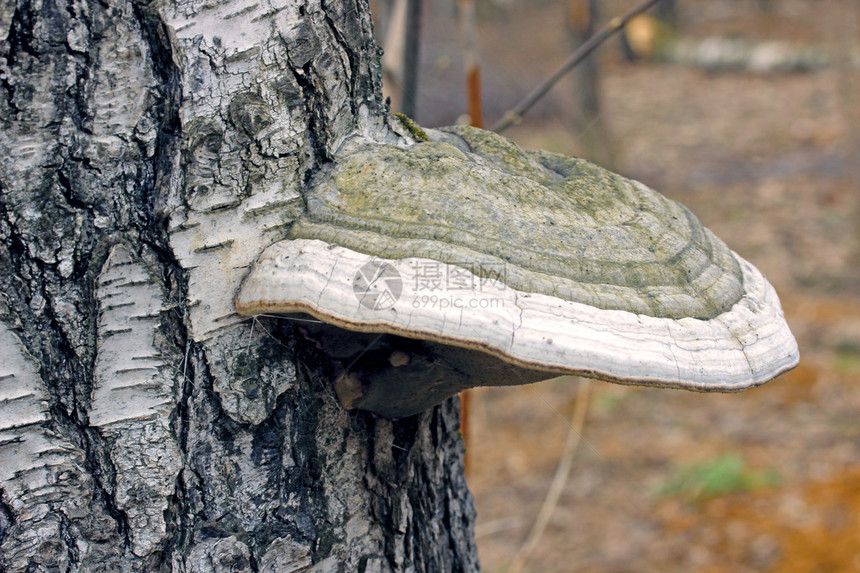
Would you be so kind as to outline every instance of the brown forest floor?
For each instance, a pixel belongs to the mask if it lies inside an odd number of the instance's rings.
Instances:
[[[789,323],[801,343],[801,367],[769,385],[737,395],[710,395],[593,383],[588,417],[567,486],[526,571],[860,572],[860,228],[860,155],[858,149],[860,86],[857,73],[834,69],[784,75],[718,74],[667,64],[621,62],[615,42],[603,48],[603,120],[613,136],[616,170],[642,181],[690,207],[718,236],[761,269],[780,293]],[[478,390],[473,398],[469,481],[479,512],[477,535],[484,571],[503,572],[528,532],[548,488],[561,452],[574,402],[575,383],[554,381],[531,386]],[[528,2],[526,7],[484,12],[481,32],[488,120],[493,120],[564,58],[563,2]],[[860,7],[848,0],[827,2],[775,1],[775,14],[760,16],[748,0],[682,1],[685,33],[693,36],[718,33],[831,45],[860,40]],[[429,126],[453,121],[459,104],[456,33],[448,3],[438,2],[432,9],[418,120]],[[572,109],[574,88],[570,82],[559,87],[522,125],[507,133],[524,145],[575,154],[586,154],[567,110]],[[611,1],[608,9],[615,15],[633,2]],[[709,483],[719,491],[707,496]]]

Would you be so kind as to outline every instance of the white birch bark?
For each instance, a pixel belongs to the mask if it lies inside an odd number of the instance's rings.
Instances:
[[[75,549],[89,559],[105,558],[98,549],[98,541],[107,540],[117,542],[116,527],[102,507],[89,507],[93,492],[93,482],[84,470],[84,452],[61,433],[54,430],[49,410],[50,396],[39,374],[39,366],[12,330],[0,324],[0,356],[4,357],[0,370],[0,460],[0,486],[4,498],[3,513],[0,522],[3,527],[0,549],[6,570],[68,570],[73,560]],[[91,541],[75,548],[68,547],[64,540],[71,534]],[[104,560],[105,567],[117,566],[116,561]],[[96,531],[95,527],[104,527],[103,531]]]
[[[474,509],[463,478],[456,401],[396,423],[344,411],[331,394],[328,360],[294,325],[271,319],[243,320],[233,312],[232,298],[249,264],[265,246],[283,238],[290,222],[304,211],[303,185],[351,133],[394,144],[403,138],[390,126],[381,99],[378,57],[364,0],[174,1],[0,0],[0,282],[0,571],[472,571],[478,568],[472,533]]]

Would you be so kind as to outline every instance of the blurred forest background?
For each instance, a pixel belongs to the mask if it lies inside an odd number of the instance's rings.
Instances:
[[[505,134],[524,146],[587,157],[654,188],[690,207],[710,229],[763,271],[780,294],[789,323],[801,346],[801,366],[776,381],[743,394],[715,395],[590,383],[584,424],[569,475],[547,527],[524,566],[526,571],[860,572],[860,214],[860,1],[846,0],[676,0],[674,14],[664,9],[665,21],[640,19],[625,45],[615,36],[598,49],[594,76],[578,67]],[[483,389],[471,392],[468,480],[478,508],[477,538],[484,572],[506,572],[525,541],[553,479],[572,423],[578,381],[558,380],[531,386]],[[598,27],[636,5],[635,0],[475,0],[477,60],[480,66],[484,120],[489,127],[568,57],[587,28],[589,4],[599,6]],[[413,117],[428,128],[467,120],[466,73],[458,13],[465,0],[423,0]],[[381,44],[397,0],[373,2]]]

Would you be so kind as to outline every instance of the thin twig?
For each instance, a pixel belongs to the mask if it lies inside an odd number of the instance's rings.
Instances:
[[[577,388],[576,401],[566,442],[552,482],[538,515],[526,540],[520,548],[506,573],[520,573],[523,569],[540,539],[549,522],[568,479],[574,454],[580,441],[589,402],[590,379],[581,379]]]
[[[607,39],[622,29],[631,19],[647,10],[662,0],[646,0],[622,16],[614,18],[596,34],[592,36],[578,48],[556,72],[537,87],[520,102],[510,110],[490,129],[499,133],[511,126],[520,122],[523,114],[527,111],[553,87],[559,80]]]

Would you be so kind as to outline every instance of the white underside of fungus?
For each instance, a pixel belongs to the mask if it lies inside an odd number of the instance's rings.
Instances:
[[[352,331],[388,333],[483,351],[520,367],[560,374],[580,374],[623,383],[644,384],[707,391],[736,391],[759,385],[796,366],[797,345],[787,326],[775,291],[756,268],[735,254],[743,274],[744,295],[729,310],[709,319],[655,317],[618,310],[606,310],[552,296],[518,291],[493,278],[479,277],[464,268],[419,258],[396,260],[381,259],[317,240],[298,239],[279,242],[265,250],[237,296],[236,307],[241,314],[278,313],[308,313],[323,321]],[[458,276],[458,288],[426,289],[416,277],[416,270],[431,268],[442,277]],[[389,269],[388,275],[375,278],[378,284],[356,287],[356,279],[370,262],[372,269]],[[369,304],[362,304],[361,293],[373,298]],[[399,276],[401,293],[391,292]]]

